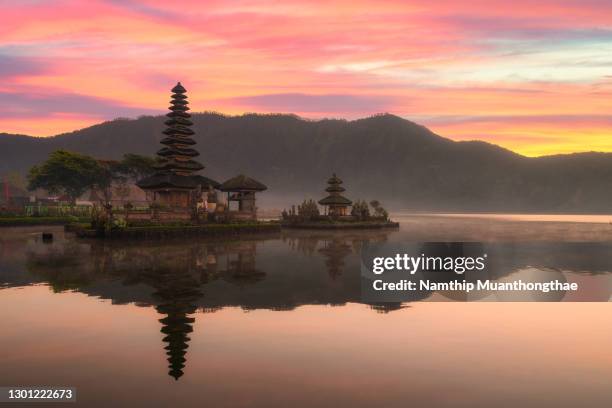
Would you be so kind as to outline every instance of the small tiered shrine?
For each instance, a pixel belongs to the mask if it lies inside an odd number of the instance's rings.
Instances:
[[[190,119],[186,90],[179,82],[172,90],[170,112],[166,115],[168,119],[164,122],[168,128],[162,132],[167,136],[159,142],[165,146],[157,152],[160,162],[156,166],[156,173],[137,182],[137,185],[151,195],[151,200],[156,206],[163,207],[188,214],[201,201],[202,193],[219,187],[219,183],[206,177],[194,173],[205,167],[193,158],[199,156],[199,152],[192,147],[197,143],[191,137],[194,133]]]
[[[318,202],[321,205],[326,206],[327,210],[327,215],[334,217],[337,216],[344,216],[349,215],[348,207],[350,207],[353,202],[340,194],[346,190],[340,185],[344,182],[334,174],[327,182],[328,186],[325,191],[329,193],[329,195]]]

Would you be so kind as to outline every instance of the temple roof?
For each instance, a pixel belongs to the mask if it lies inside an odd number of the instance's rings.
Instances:
[[[328,179],[327,183],[330,184],[341,184],[344,182],[339,178],[337,177],[335,173],[334,173],[332,177]]]
[[[165,147],[161,149],[157,152],[157,155],[162,156],[182,156],[195,157],[199,155],[199,153],[197,150],[189,148],[182,148],[174,146],[169,147]]]
[[[221,184],[222,185],[218,188],[222,191],[230,192],[235,191],[263,191],[268,188],[262,183],[247,176],[241,174],[228,180]]]
[[[211,186],[215,189],[219,189],[220,185],[222,184],[214,180],[204,176],[195,174],[197,175],[193,175],[190,177],[194,178],[199,185],[202,186],[202,190],[207,190],[209,186]]]
[[[204,167],[202,164],[194,160],[189,160],[183,161],[175,160],[171,158],[167,158],[164,162],[154,165],[155,169],[166,170],[189,171],[197,171],[203,169]]]
[[[190,110],[189,106],[172,103],[172,105],[168,109],[174,112],[179,112],[177,111],[184,112]]]
[[[335,205],[348,206],[352,205],[352,201],[340,195],[329,195],[329,196],[322,199],[317,202],[321,205]]]
[[[170,145],[180,144],[187,145],[195,145],[196,143],[193,139],[185,137],[182,137],[170,136],[165,138],[160,141],[161,144]]]
[[[333,192],[344,192],[345,190],[346,189],[337,184],[333,184],[326,188],[325,191],[332,193]]]
[[[168,173],[158,173],[143,179],[137,182],[138,187],[146,189],[161,188],[178,188],[193,189],[201,186],[203,191],[208,190],[209,186],[218,189],[221,183],[201,175],[180,176],[170,172]]]
[[[171,92],[176,93],[185,93],[186,91],[186,89],[182,86],[180,82],[178,82],[175,87],[174,86],[171,90]]]
[[[331,178],[327,180],[328,186],[325,191],[331,194],[317,202],[321,205],[336,206],[348,206],[352,205],[352,201],[339,194],[346,190],[340,185],[344,182],[334,173]]]
[[[191,126],[194,124],[188,119],[192,116],[187,113],[180,111],[172,111],[165,115],[170,118],[163,123],[169,126],[180,125],[187,126]]]

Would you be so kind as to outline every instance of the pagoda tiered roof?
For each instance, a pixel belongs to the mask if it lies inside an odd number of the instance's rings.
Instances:
[[[167,172],[165,173],[158,173],[139,181],[138,186],[144,189],[167,188],[194,189],[200,186],[204,192],[210,187],[218,189],[221,183],[207,177],[200,175],[183,176]]]
[[[160,143],[166,145],[172,146],[187,145],[195,145],[196,143],[194,140],[186,137],[182,138],[184,137],[179,138],[179,137],[170,136],[161,140]]]
[[[200,170],[205,167],[195,160],[178,160],[174,158],[179,157],[185,157],[182,155],[177,155],[175,154],[168,157],[166,161],[160,163],[155,165],[155,168],[161,170],[168,170],[177,173],[189,173],[194,172]],[[186,176],[190,174],[188,174],[181,174]]]
[[[199,185],[206,188],[210,185],[217,189],[219,183],[201,176],[194,177],[194,173],[205,167],[193,158],[199,156],[198,150],[190,147],[196,144],[195,140],[190,137],[194,135],[192,128],[193,124],[190,118],[186,89],[179,82],[172,90],[168,119],[164,122],[167,127],[163,132],[166,136],[160,142],[163,146],[157,153],[160,159],[159,164],[155,165],[157,173],[138,182],[138,186],[144,189],[166,188],[191,189],[195,188]]]
[[[348,206],[352,205],[352,201],[345,197],[340,194],[346,190],[340,185],[344,182],[334,173],[332,177],[327,180],[328,186],[325,191],[331,194],[317,202],[321,205],[332,206]]]
[[[340,193],[345,191],[345,188],[344,188],[339,185],[329,185],[325,190],[326,192],[333,193]]]
[[[318,201],[320,205],[344,206],[348,206],[352,205],[352,201],[342,196],[336,196],[330,195]]]
[[[180,155],[192,157],[195,157],[199,155],[199,152],[196,150],[191,148],[177,147],[165,147],[156,152],[160,156],[173,156]]]
[[[171,90],[173,93],[169,108],[170,112],[166,115],[169,119],[164,122],[168,127],[164,132],[168,137],[164,138],[161,143],[168,146],[161,149],[157,153],[162,159],[162,163],[156,167],[161,170],[166,170],[185,175],[203,169],[204,166],[191,158],[199,154],[193,149],[185,149],[186,146],[194,145],[195,141],[189,137],[194,135],[194,131],[189,128],[194,124],[189,120],[190,114],[186,112],[189,110],[187,98],[185,94],[187,90],[179,83]]]

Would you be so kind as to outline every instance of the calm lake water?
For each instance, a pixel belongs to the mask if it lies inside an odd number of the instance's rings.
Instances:
[[[400,231],[313,232],[293,231],[234,240],[182,240],[126,243],[77,240],[57,227],[0,228],[0,351],[0,386],[53,385],[77,387],[77,405],[99,407],[121,406],[324,407],[608,407],[612,406],[612,306],[609,302],[612,265],[612,226],[605,220],[586,222],[473,217],[399,216]],[[579,297],[556,303],[452,302],[443,294],[432,293],[413,303],[368,305],[360,301],[360,254],[365,246],[429,241],[480,241],[499,249],[500,261],[495,272],[502,278],[531,271],[561,274],[590,288],[590,296],[603,302],[571,302]],[[40,232],[53,231],[53,243],[42,243]]]

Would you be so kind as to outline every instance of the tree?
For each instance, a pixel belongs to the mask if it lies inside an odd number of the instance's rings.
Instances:
[[[310,199],[311,200],[304,200],[302,204],[298,206],[298,215],[299,215],[307,219],[311,219],[315,218],[320,215],[319,208],[314,200]]]
[[[370,216],[369,208],[367,203],[364,201],[358,200],[354,202],[354,203],[351,210],[351,215],[356,217],[360,219],[361,220],[367,220]]]
[[[388,212],[381,206],[380,202],[376,200],[371,200],[370,204],[374,209],[375,214],[377,217],[381,217],[385,219],[386,221],[388,218]]]
[[[113,193],[113,186],[125,190],[128,179],[139,179],[151,174],[155,171],[154,167],[156,160],[150,157],[133,154],[126,154],[122,161],[106,160],[97,160],[89,156],[63,150],[59,150],[52,153],[44,163],[32,167],[28,175],[28,189],[33,190],[37,188],[42,188],[53,194],[64,193],[69,196],[73,204],[79,196],[89,189],[95,190],[102,194],[102,205],[109,206]]]
[[[73,205],[76,203],[76,199],[80,196],[88,189],[96,184],[101,174],[101,168],[98,162],[91,157],[63,150],[58,150],[50,154],[49,158],[44,162],[31,168],[28,175],[28,189],[33,190],[40,188],[47,190],[52,194],[64,193],[68,195]]]
[[[106,207],[110,206],[110,202],[112,198],[113,194],[112,188],[114,184],[125,185],[126,179],[125,173],[127,171],[121,162],[110,160],[97,160],[98,168],[97,170],[98,176],[95,181],[90,187],[91,188],[99,191],[102,195],[103,200],[102,204]]]
[[[158,161],[156,158],[130,153],[124,155],[121,164],[124,174],[135,180],[141,179],[154,173],[156,170],[154,166]]]
[[[138,180],[150,175],[156,171],[155,166],[157,159],[150,157],[129,153],[124,155],[122,161],[102,160],[98,160],[100,175],[93,188],[101,192],[104,206],[109,206],[111,200],[114,195],[124,198],[128,197],[130,191],[128,183],[131,180]]]

